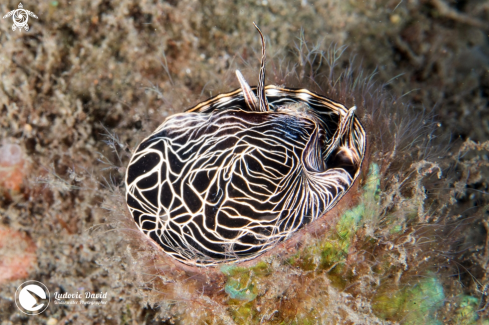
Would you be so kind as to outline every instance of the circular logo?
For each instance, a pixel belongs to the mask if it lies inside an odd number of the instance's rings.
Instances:
[[[42,283],[38,281],[30,280],[21,284],[17,289],[15,296],[15,302],[20,311],[28,315],[36,315],[44,312],[47,308],[50,302],[50,294],[48,288]]]
[[[20,28],[25,27],[23,26],[27,25],[28,20],[28,16],[26,10],[21,9],[17,9],[14,15],[13,16],[13,21],[16,26]]]

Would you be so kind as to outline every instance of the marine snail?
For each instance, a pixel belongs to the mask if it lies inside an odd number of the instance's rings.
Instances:
[[[181,113],[169,117],[148,137],[141,142],[133,154],[126,172],[126,201],[133,218],[140,230],[159,245],[165,253],[188,265],[205,266],[250,260],[266,252],[301,228],[324,215],[348,192],[359,175],[366,148],[366,134],[355,112],[355,107],[348,108],[337,102],[304,89],[289,89],[265,84],[265,43],[261,31],[255,24],[262,41],[262,55],[258,86],[250,87],[240,72],[236,72],[241,88],[211,98]]]

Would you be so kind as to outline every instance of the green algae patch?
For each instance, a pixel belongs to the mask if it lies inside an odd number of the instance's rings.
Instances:
[[[270,268],[268,264],[264,262],[260,262],[251,267],[239,267],[232,265],[224,265],[220,267],[221,272],[227,276],[227,280],[224,289],[229,298],[228,301],[229,311],[232,316],[234,321],[238,324],[247,324],[255,322],[258,311],[255,306],[255,299],[258,295],[257,283],[260,277],[267,277],[270,273]]]
[[[372,163],[369,167],[369,170],[366,182],[364,186],[364,195],[365,199],[369,200],[373,200],[376,202],[378,202],[380,198],[380,171],[379,167],[376,163]]]
[[[231,299],[235,299],[243,301],[251,301],[255,299],[257,295],[254,291],[255,287],[253,284],[244,285],[239,281],[233,279],[229,279],[225,286],[225,291]]]
[[[418,324],[422,323],[428,325],[441,324],[434,315],[439,308],[442,307],[445,297],[442,285],[436,277],[429,277],[419,281],[413,285],[400,288],[387,288],[381,291],[373,300],[373,310],[380,317],[389,320],[401,321],[405,324]]]
[[[400,233],[404,230],[403,229],[402,225],[397,225],[393,227],[390,231],[391,234],[395,234]]]
[[[363,216],[365,212],[365,204],[360,204],[352,209],[345,212],[342,217],[338,223],[336,227],[338,235],[341,239],[348,239],[352,237],[356,231],[357,227]]]
[[[471,296],[463,296],[460,302],[459,308],[457,309],[456,314],[454,318],[454,323],[462,325],[466,325],[477,324],[477,320],[480,318],[476,312],[479,306],[480,301],[476,298]]]
[[[268,264],[262,261],[253,266],[248,268],[242,267],[237,267],[233,265],[224,265],[220,267],[221,272],[227,276],[227,279],[225,287],[225,292],[228,294],[229,298],[241,301],[251,301],[255,299],[258,293],[256,287],[255,281],[257,280],[257,277],[265,276],[269,275],[269,268]]]
[[[243,302],[232,302],[228,305],[230,305],[229,310],[235,323],[240,324],[248,324],[257,323],[257,319],[258,311],[254,307],[253,302],[241,303]]]
[[[335,264],[343,262],[347,257],[353,237],[358,229],[358,225],[365,211],[365,207],[364,204],[360,204],[352,209],[345,212],[339,221],[336,226],[336,232],[328,237],[319,247],[321,259],[321,268],[329,268]]]

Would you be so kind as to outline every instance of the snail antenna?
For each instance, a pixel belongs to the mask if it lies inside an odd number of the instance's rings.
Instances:
[[[339,146],[344,136],[350,132],[353,124],[354,118],[354,114],[356,110],[356,105],[347,110],[345,116],[340,115],[340,119],[338,127],[331,141],[332,141],[330,146],[325,156],[326,160],[332,152]]]
[[[236,75],[239,81],[247,107],[252,111],[260,111],[260,109],[256,95],[255,95],[239,70],[236,70]]]
[[[262,33],[258,26],[253,22],[253,24],[260,34],[262,46],[262,53],[260,71],[259,75],[258,90],[259,107],[259,111],[265,112],[266,111],[270,111],[269,105],[265,95],[265,62],[266,58],[265,47],[265,41]]]

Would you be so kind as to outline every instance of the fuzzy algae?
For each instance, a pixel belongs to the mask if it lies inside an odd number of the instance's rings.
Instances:
[[[250,268],[241,267],[237,267],[233,265],[221,265],[220,271],[228,277],[224,289],[229,298],[228,304],[230,307],[230,311],[235,321],[239,323],[245,323],[257,316],[258,312],[254,305],[254,301],[258,294],[258,289],[256,285],[257,278],[261,277],[265,277],[270,274],[270,269],[268,264],[264,262],[260,262]]]
[[[456,312],[454,319],[454,323],[462,325],[467,325],[478,324],[479,317],[477,311],[479,308],[480,300],[474,297],[470,296],[462,296],[459,307]],[[485,320],[481,324],[487,325],[489,324],[489,320]]]
[[[258,262],[255,266],[248,268],[238,267],[231,265],[225,265],[221,266],[221,272],[225,274],[228,278],[225,287],[225,291],[229,296],[232,299],[243,301],[251,301],[255,299],[257,295],[257,291],[253,282],[254,278],[258,276],[265,276],[268,272],[268,265],[264,262]]]
[[[389,319],[402,320],[404,324],[417,324],[421,323],[429,325],[433,325],[442,324],[435,316],[436,311],[442,306],[445,298],[444,291],[439,279],[434,276],[430,276],[419,281],[413,285],[404,287],[393,291],[387,290],[374,298],[373,308],[383,319]]]

